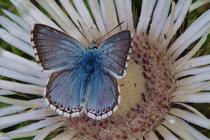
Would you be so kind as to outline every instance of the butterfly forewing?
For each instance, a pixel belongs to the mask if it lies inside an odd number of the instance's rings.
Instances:
[[[99,49],[101,57],[101,65],[112,74],[117,78],[122,78],[125,71],[127,67],[127,63],[131,49],[131,33],[128,31],[122,31],[112,36],[106,40],[100,45]]]
[[[45,71],[46,70],[51,70],[64,68],[63,69],[73,68],[79,60],[83,54],[84,54],[85,50],[81,43],[75,39],[65,34],[60,31],[45,25],[41,24],[35,24],[34,28],[32,32],[32,40],[35,46],[34,46],[37,51],[38,57],[41,64]]]

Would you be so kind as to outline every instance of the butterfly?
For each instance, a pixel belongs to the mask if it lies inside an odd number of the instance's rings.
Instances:
[[[99,45],[92,43],[87,49],[78,41],[72,37],[58,30],[43,24],[35,24],[35,25],[32,31],[32,45],[36,51],[37,58],[43,69],[44,70],[53,70],[46,87],[45,99],[49,107],[61,115],[68,118],[78,116],[82,113],[85,112],[87,116],[95,120],[99,120],[104,119],[111,115],[117,108],[120,102],[119,89],[117,79],[124,78],[128,64],[127,64],[131,50],[131,33],[127,30],[122,31],[112,36],[104,41]]]

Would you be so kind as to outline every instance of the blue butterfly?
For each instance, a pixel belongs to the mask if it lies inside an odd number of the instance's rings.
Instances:
[[[32,32],[32,43],[33,43],[38,55],[39,61],[44,70],[55,70],[50,77],[46,89],[46,100],[50,108],[57,112],[59,114],[65,117],[72,117],[79,116],[84,111],[87,115],[89,117],[95,120],[100,120],[108,117],[116,110],[120,100],[118,84],[117,79],[125,76],[127,65],[128,57],[131,50],[131,33],[128,31],[122,31],[112,36],[103,42],[98,46],[94,43],[86,50],[81,43],[75,39],[58,30],[42,24],[36,24]]]

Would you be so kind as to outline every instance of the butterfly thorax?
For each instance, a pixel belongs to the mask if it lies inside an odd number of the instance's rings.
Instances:
[[[89,49],[84,56],[83,60],[81,64],[82,67],[85,73],[89,74],[93,73],[96,69],[98,66],[99,68],[98,59],[97,51],[93,49]]]

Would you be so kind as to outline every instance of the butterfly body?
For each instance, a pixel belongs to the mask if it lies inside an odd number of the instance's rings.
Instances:
[[[46,101],[50,108],[57,112],[59,114],[66,117],[72,117],[79,116],[83,110],[90,118],[97,120],[103,119],[111,115],[116,109],[120,100],[118,83],[117,82],[117,78],[122,78],[125,73],[127,65],[128,57],[131,47],[131,36],[129,31],[123,31],[109,38],[100,44],[99,46],[93,43],[86,50],[80,42],[62,32],[45,25],[40,24],[36,24],[32,32],[33,36],[32,40],[38,56],[40,63],[44,70],[53,70],[53,72],[49,79],[46,89]]]
[[[84,70],[85,73],[90,74],[94,72],[99,66],[100,68],[99,60],[100,58],[99,57],[96,49],[88,49],[86,53],[85,53],[81,62],[81,66]]]

